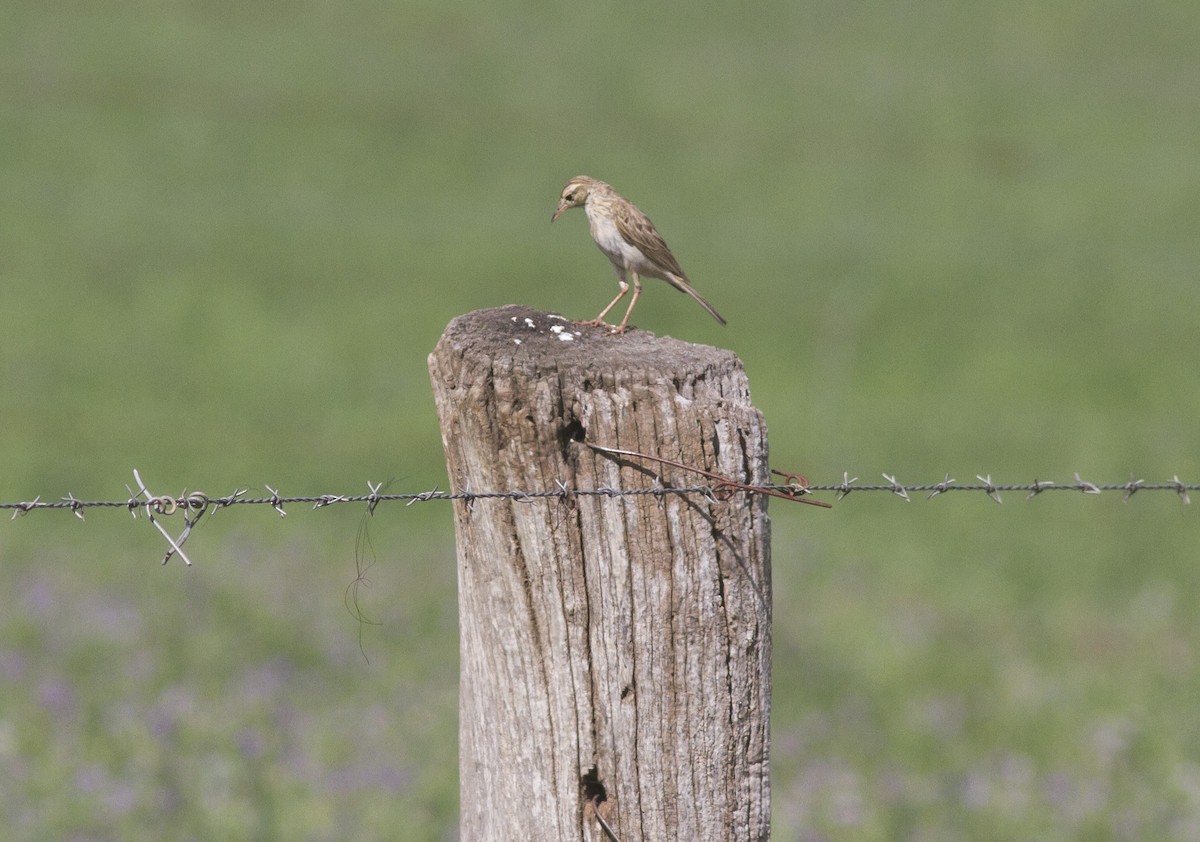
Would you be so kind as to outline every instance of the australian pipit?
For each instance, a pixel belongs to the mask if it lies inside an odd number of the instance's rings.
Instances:
[[[615,334],[625,330],[630,314],[641,292],[641,276],[662,279],[693,298],[723,325],[727,322],[692,286],[675,258],[649,218],[634,204],[617,193],[608,183],[583,175],[570,179],[563,189],[558,206],[552,217],[552,222],[567,209],[583,206],[588,219],[591,237],[613,264],[619,279],[620,292],[595,319],[583,324],[601,325],[605,316],[629,291],[628,276],[633,275],[633,297],[620,324],[612,328]]]

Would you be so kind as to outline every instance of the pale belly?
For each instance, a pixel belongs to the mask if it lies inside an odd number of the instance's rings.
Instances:
[[[610,218],[594,216],[588,213],[590,232],[595,242],[619,271],[623,270],[644,275],[657,276],[652,274],[654,268],[639,249],[626,241],[620,234],[614,221]]]

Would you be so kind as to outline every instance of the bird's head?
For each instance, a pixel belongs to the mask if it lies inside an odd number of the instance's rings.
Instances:
[[[577,176],[569,181],[562,190],[559,203],[556,210],[553,214],[551,221],[555,220],[565,211],[575,207],[584,206],[590,194],[601,182],[587,176]]]

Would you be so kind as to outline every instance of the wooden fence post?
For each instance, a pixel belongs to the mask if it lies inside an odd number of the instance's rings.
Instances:
[[[466,840],[612,840],[593,812],[592,802],[620,842],[763,840],[769,837],[770,582],[767,498],[739,492],[728,495],[578,496],[528,499],[484,498],[455,503],[461,642],[460,729],[461,839]],[[733,353],[636,331],[614,336],[519,306],[474,312],[451,321],[428,361],[453,491],[555,491],[559,488],[635,490],[706,485],[702,477],[654,462],[599,453],[586,443],[656,455],[757,485],[768,482],[766,428],[750,399],[745,372]]]

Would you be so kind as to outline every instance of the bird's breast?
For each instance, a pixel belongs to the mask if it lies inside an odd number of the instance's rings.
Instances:
[[[586,208],[591,235],[596,244],[609,258],[613,263],[628,270],[640,272],[649,262],[638,248],[624,239],[610,215],[593,212],[591,208]]]

